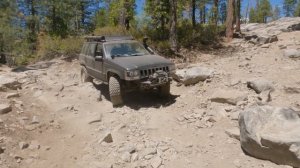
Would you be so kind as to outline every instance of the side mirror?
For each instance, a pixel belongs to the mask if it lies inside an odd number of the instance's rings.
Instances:
[[[103,57],[101,56],[95,56],[95,61],[103,61]]]

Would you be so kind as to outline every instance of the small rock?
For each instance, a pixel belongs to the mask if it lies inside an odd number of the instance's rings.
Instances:
[[[213,138],[214,137],[214,133],[212,133],[208,134],[209,139],[210,138]]]
[[[288,49],[284,50],[284,55],[285,57],[294,58],[300,58],[300,50],[292,49]]]
[[[21,149],[25,149],[29,147],[29,144],[25,142],[19,142],[19,148]]]
[[[94,123],[101,122],[102,121],[102,117],[103,117],[101,113],[100,116],[98,118],[94,119],[91,120],[91,122],[90,120],[88,124],[93,124]]]
[[[38,124],[39,122],[39,120],[37,116],[33,116],[31,124]]]
[[[131,156],[131,162],[134,162],[138,160],[139,159],[139,155],[137,153],[133,153]]]
[[[32,140],[29,146],[29,149],[33,150],[37,150],[40,149],[40,145],[38,141],[34,140],[33,142]]]
[[[151,164],[152,168],[159,168],[162,164],[162,159],[161,158],[157,156],[158,157],[156,157],[151,160]]]
[[[121,157],[121,159],[125,162],[130,162],[131,160],[131,154],[129,152],[125,152]]]
[[[11,105],[5,104],[0,104],[0,114],[5,114],[11,111],[12,111],[12,109]]]
[[[286,49],[288,47],[286,45],[280,44],[282,45],[278,45],[279,49]]]
[[[155,155],[157,152],[156,148],[146,148],[146,150],[145,148],[141,154],[142,157],[149,155]]]
[[[18,97],[20,96],[19,93],[10,93],[6,95],[6,99],[8,99]]]
[[[5,149],[2,147],[0,147],[0,154],[4,153]]]
[[[102,139],[100,139],[99,143],[105,142],[108,143],[112,143],[113,141],[113,140],[112,136],[110,132],[109,132],[105,133],[105,134]]]
[[[264,91],[270,90],[273,91],[274,89],[272,82],[269,81],[265,79],[261,78],[254,78],[256,79],[252,79],[248,81],[247,82],[247,86],[252,89],[258,94],[259,94]]]
[[[270,47],[270,43],[266,44],[264,44],[260,47],[263,48],[269,48]]]
[[[230,137],[235,139],[240,140],[240,132],[239,128],[231,128],[233,129],[229,129],[225,130],[225,133]]]

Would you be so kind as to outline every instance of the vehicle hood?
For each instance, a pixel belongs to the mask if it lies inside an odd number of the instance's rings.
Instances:
[[[155,55],[147,55],[143,56],[139,56],[121,57],[117,57],[113,59],[111,59],[112,62],[128,70],[151,67],[156,66],[163,66],[172,65],[173,63],[169,60],[163,57]]]

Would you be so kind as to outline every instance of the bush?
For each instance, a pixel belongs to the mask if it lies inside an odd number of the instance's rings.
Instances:
[[[83,42],[83,38],[74,36],[69,37],[65,38],[57,37],[51,37],[47,35],[40,35],[38,39],[37,55],[37,59],[51,59],[63,55],[69,57],[75,57],[80,53]]]
[[[130,35],[130,33],[124,28],[120,26],[114,27],[106,26],[108,27],[103,27],[95,29],[94,34],[94,35],[98,35],[100,36],[104,35],[109,36],[116,36],[120,35],[118,36],[125,35]]]

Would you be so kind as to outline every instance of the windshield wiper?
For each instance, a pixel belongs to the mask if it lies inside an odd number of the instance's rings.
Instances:
[[[129,55],[133,56],[141,56],[146,54],[144,53],[136,53],[132,54]]]

